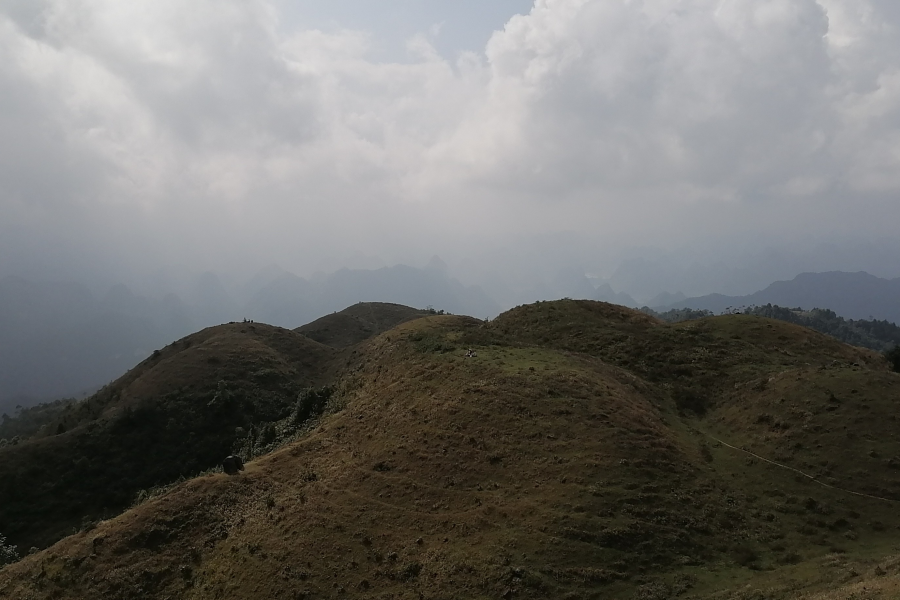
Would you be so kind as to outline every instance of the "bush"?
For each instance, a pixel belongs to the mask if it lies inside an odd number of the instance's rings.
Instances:
[[[741,566],[753,568],[756,564],[759,558],[758,554],[754,549],[747,545],[743,544],[739,544],[732,549],[732,555],[736,563]]]
[[[319,414],[324,411],[325,406],[333,392],[333,388],[328,386],[318,389],[310,388],[299,393],[292,420],[295,425],[302,424],[311,417]]]
[[[19,557],[16,546],[11,545],[7,545],[5,537],[0,533],[0,567],[18,561]]]
[[[275,440],[277,436],[277,432],[274,424],[270,422],[262,426],[261,431],[259,438],[259,443],[262,445],[267,445],[271,443]]]
[[[430,334],[419,333],[414,335],[410,338],[416,345],[417,350],[423,353],[437,353],[442,354],[452,352],[457,349],[454,345],[446,343],[443,337],[435,334]]]
[[[638,310],[644,313],[669,323],[676,323],[685,321],[696,320],[712,316],[715,314],[712,311],[706,310],[696,310],[688,308],[674,309],[661,313],[655,311],[645,306]]]
[[[886,358],[890,364],[893,371],[900,373],[900,345],[897,345],[892,349],[884,353]]]
[[[705,415],[709,407],[710,403],[704,394],[688,388],[676,388],[673,392],[672,396],[678,409],[683,412],[688,411],[700,416]]]

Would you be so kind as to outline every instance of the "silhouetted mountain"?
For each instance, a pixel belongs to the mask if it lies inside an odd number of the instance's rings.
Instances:
[[[313,285],[307,280],[285,271],[275,279],[260,287],[247,303],[244,312],[255,320],[287,327],[295,327],[297,323],[305,323],[321,313],[317,313],[312,298],[314,291]]]
[[[194,303],[206,313],[207,323],[221,323],[236,319],[239,311],[239,305],[232,297],[220,280],[218,276],[210,272],[205,272],[196,278],[194,284]]]
[[[377,302],[408,305],[420,308],[431,306],[448,312],[488,316],[499,313],[498,305],[478,287],[465,286],[447,275],[445,267],[433,259],[424,270],[402,265],[374,270],[354,270],[344,269],[332,274],[318,274],[308,280],[286,272],[257,291],[244,308],[248,318],[286,327],[294,327],[340,308],[360,302]]]
[[[562,269],[557,272],[550,285],[549,290],[552,294],[551,299],[557,299],[565,297],[577,299],[595,299],[596,290],[585,275],[582,269],[571,268],[569,269]]]
[[[628,294],[620,292],[615,292],[609,283],[604,283],[596,288],[591,299],[634,308],[638,306],[634,299]]]
[[[21,403],[58,396],[69,395],[96,388],[121,374],[156,348],[166,343],[170,325],[185,324],[173,311],[178,306],[173,304],[154,306],[134,296],[123,286],[115,286],[102,301],[94,297],[86,287],[73,283],[34,283],[16,277],[0,279],[0,329],[4,334],[0,340],[0,398],[15,398]],[[168,319],[157,319],[164,314]]]
[[[789,281],[779,281],[756,293],[744,296],[728,296],[716,294],[682,300],[659,309],[685,308],[702,309],[719,313],[731,308],[770,304],[786,307],[797,307],[805,309],[824,308],[830,309],[840,316],[851,319],[881,319],[900,324],[900,278],[888,280],[863,272],[850,273],[837,271],[821,273],[803,273]]]
[[[680,292],[672,293],[666,292],[662,292],[650,300],[647,304],[649,306],[668,306],[686,299],[686,296]]]
[[[213,272],[177,279],[177,287],[183,296],[169,293],[159,299],[138,295],[121,283],[110,288],[100,299],[84,286],[76,283],[34,283],[14,276],[0,281],[0,405],[10,409],[8,400],[15,398],[16,404],[30,405],[40,401],[92,391],[119,376],[159,347],[204,327],[247,318],[291,329],[321,316],[363,301],[403,304],[423,309],[429,306],[448,312],[486,317],[498,314],[501,308],[478,287],[465,286],[448,275],[446,265],[435,256],[424,270],[402,265],[374,270],[345,270],[304,279],[274,266],[263,270],[246,286],[230,291]]]

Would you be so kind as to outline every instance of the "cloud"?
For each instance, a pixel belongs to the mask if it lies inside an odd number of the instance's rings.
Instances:
[[[823,227],[841,228],[860,202],[897,188],[896,78],[898,62],[895,10],[888,14],[878,4],[796,1],[764,1],[600,2],[549,0],[538,2],[529,16],[516,17],[490,41],[487,52],[490,81],[481,114],[464,122],[437,162],[442,168],[454,159],[463,166],[447,179],[464,180],[475,172],[492,192],[534,205],[535,222],[547,223],[547,204],[558,209],[549,220],[574,229],[592,218],[603,233],[645,236],[672,235],[671,225],[681,225],[687,236],[701,234],[704,227],[768,226],[752,213],[779,217],[784,234],[808,224],[808,211],[822,210],[836,217]],[[709,212],[725,204],[728,213],[711,221]]]
[[[492,72],[488,114],[468,126],[482,132],[485,122],[512,134],[505,137],[503,150],[489,153],[510,165],[498,171],[496,164],[488,164],[486,177],[506,177],[503,185],[517,184],[544,194],[552,190],[571,193],[581,190],[625,193],[642,189],[657,192],[664,186],[695,187],[728,200],[732,195],[750,196],[796,172],[821,145],[822,129],[831,127],[824,90],[829,84],[827,48],[821,38],[827,30],[824,12],[812,2],[778,2],[795,10],[764,10],[766,3],[751,2],[683,2],[681,11],[667,11],[651,2],[547,2],[540,2],[529,17],[514,19],[503,33],[495,36],[487,50]],[[475,146],[476,135],[462,143]]]
[[[489,42],[483,53],[444,58],[431,45],[426,31],[407,42],[414,60],[400,65],[372,60],[373,39],[364,31],[298,28],[286,32],[277,10],[262,0],[170,1],[12,1],[0,10],[0,171],[4,184],[0,194],[0,272],[24,264],[105,264],[134,269],[183,262],[209,269],[252,260],[277,261],[299,271],[335,265],[359,253],[399,260],[453,249],[460,240],[493,240],[570,230],[622,243],[684,243],[713,229],[718,234],[791,236],[804,227],[823,237],[834,231],[862,237],[886,232],[900,217],[895,198],[900,188],[900,12],[888,0],[538,0],[529,14],[513,17]]]

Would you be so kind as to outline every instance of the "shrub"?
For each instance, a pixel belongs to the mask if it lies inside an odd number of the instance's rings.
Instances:
[[[19,557],[16,546],[8,545],[4,536],[0,533],[0,567],[18,561]]]
[[[900,345],[896,345],[893,349],[885,352],[885,356],[890,364],[893,371],[900,373]]]
[[[323,411],[328,400],[331,396],[333,392],[333,388],[328,386],[318,389],[310,388],[299,393],[293,417],[293,421],[295,425],[301,424],[311,417],[319,414]]]
[[[735,561],[738,565],[751,568],[756,565],[759,557],[756,551],[748,545],[743,544],[739,544],[732,549],[732,555]]]
[[[676,388],[672,394],[677,408],[681,411],[689,411],[699,416],[704,416],[709,407],[709,401],[704,394],[688,388]]]
[[[267,445],[271,443],[275,440],[277,436],[277,432],[274,424],[270,422],[262,426],[260,435],[259,439],[259,443],[263,445]]]
[[[429,333],[419,333],[414,335],[410,339],[415,343],[417,350],[423,353],[437,353],[442,354],[452,352],[457,349],[454,345],[446,343],[442,336]]]

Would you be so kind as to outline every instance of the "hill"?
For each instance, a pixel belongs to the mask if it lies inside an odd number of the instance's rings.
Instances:
[[[706,310],[719,314],[727,309],[770,304],[786,307],[799,307],[807,310],[816,308],[833,310],[836,314],[849,319],[878,319],[900,324],[900,279],[882,279],[864,272],[851,273],[843,272],[827,272],[823,273],[802,273],[792,280],[775,282],[762,290],[746,296],[728,296],[717,294],[685,299],[663,307],[650,307],[661,312],[672,309],[686,308]]]
[[[427,268],[422,269],[401,265],[372,270],[342,269],[330,274],[319,274],[307,279],[285,272],[260,287],[246,303],[246,311],[253,319],[293,328],[316,317],[359,302],[397,303],[424,308],[431,305],[456,314],[496,315],[501,308],[477,286],[466,286],[448,275],[444,264],[435,257]]]
[[[888,352],[900,347],[900,326],[884,320],[861,320],[846,319],[827,309],[818,309],[806,310],[799,308],[788,308],[769,304],[761,306],[750,306],[736,310],[731,314],[755,315],[789,322],[818,331],[846,343],[882,352]],[[641,311],[667,322],[673,323],[713,316],[712,312],[707,310],[681,309],[673,309],[660,313],[644,306]]]
[[[253,461],[238,477],[209,472],[0,570],[0,596],[41,598],[164,598],[257,597],[280,598],[717,598],[825,598],[842,585],[846,597],[865,586],[895,592],[899,561],[893,558],[900,498],[899,443],[891,430],[900,393],[900,375],[889,371],[883,357],[792,324],[746,315],[729,315],[669,325],[636,311],[598,302],[560,301],[517,307],[489,323],[465,317],[435,315],[408,321],[344,351],[325,415],[299,439]]]
[[[264,270],[243,286],[227,286],[213,273],[167,278],[162,276],[150,296],[139,295],[120,283],[98,295],[79,283],[29,281],[19,277],[0,278],[0,402],[0,413],[14,414],[16,405],[31,406],[45,400],[84,395],[108,383],[156,349],[201,328],[232,320],[251,319],[291,329],[362,300],[398,303],[424,308],[431,305],[449,312],[493,316],[501,310],[479,287],[465,286],[450,276],[440,259],[434,258],[424,270],[401,265],[373,270],[343,270],[306,279],[276,268]]]
[[[358,303],[341,311],[320,318],[294,330],[318,342],[332,347],[341,348],[356,344],[388,330],[404,322],[431,314],[435,314],[435,311],[420,310],[397,304],[383,303]]]
[[[5,438],[0,447],[0,529],[11,541],[22,547],[43,547],[85,523],[119,512],[130,504],[140,491],[195,474],[219,463],[244,436],[257,436],[261,425],[284,418],[294,409],[302,390],[331,382],[336,352],[295,332],[262,324],[236,323],[209,328],[184,338],[156,352],[119,379],[83,401],[52,403],[24,413],[25,419],[5,421],[0,430]]]

